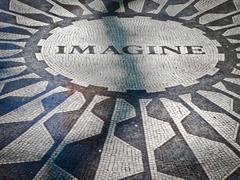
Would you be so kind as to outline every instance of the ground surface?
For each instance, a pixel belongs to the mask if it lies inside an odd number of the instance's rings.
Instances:
[[[0,0],[0,180],[55,179],[111,180],[120,179],[165,179],[203,179],[240,179],[240,61],[240,0],[93,0]]]

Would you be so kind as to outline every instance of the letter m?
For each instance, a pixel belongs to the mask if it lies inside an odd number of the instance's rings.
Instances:
[[[82,54],[86,51],[88,51],[88,54],[95,54],[94,49],[95,46],[88,46],[84,49],[83,49],[78,46],[72,46],[72,52],[71,50],[70,54],[74,54],[75,52],[76,51],[81,54]]]

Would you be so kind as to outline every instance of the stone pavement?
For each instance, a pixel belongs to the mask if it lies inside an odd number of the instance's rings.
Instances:
[[[0,180],[77,180],[117,180],[176,180],[180,179],[195,180],[236,180],[240,179],[240,4],[240,0],[0,0]]]

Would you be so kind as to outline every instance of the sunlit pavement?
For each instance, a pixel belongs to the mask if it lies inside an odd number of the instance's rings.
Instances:
[[[30,179],[51,180],[79,179],[84,180],[119,180],[170,180],[181,179],[194,180],[221,179],[234,180],[240,179],[240,61],[240,0],[61,0],[0,0],[0,180],[26,180]]]

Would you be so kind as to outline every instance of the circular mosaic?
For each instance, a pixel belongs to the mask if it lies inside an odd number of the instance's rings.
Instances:
[[[143,17],[126,18],[110,17],[103,18],[89,21],[85,20],[75,21],[72,25],[62,28],[55,29],[49,32],[51,35],[42,43],[41,56],[48,66],[58,73],[73,80],[77,84],[86,86],[91,85],[105,87],[112,91],[141,90],[146,90],[150,92],[162,91],[167,87],[182,85],[186,86],[195,83],[197,79],[207,74],[216,72],[216,65],[220,58],[217,47],[219,44],[207,38],[201,30],[188,28],[174,21],[161,21]]]
[[[210,86],[219,81],[223,78],[222,71],[227,72],[231,72],[236,62],[229,59],[236,55],[231,51],[221,52],[221,49],[225,49],[229,48],[229,43],[223,36],[211,36],[215,32],[199,24],[184,20],[178,19],[179,23],[168,16],[169,20],[165,20],[146,14],[146,17],[133,14],[129,14],[119,13],[117,17],[106,14],[95,16],[86,16],[82,18],[73,18],[64,20],[43,28],[30,39],[25,48],[26,60],[29,67],[34,69],[39,75],[49,80],[54,79],[58,79],[59,85],[70,86],[80,90],[91,86],[102,89],[101,94],[118,93],[125,92],[131,90],[141,90],[146,92],[150,96],[154,96],[167,90],[172,90],[180,94],[199,89],[204,86]]]

